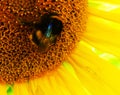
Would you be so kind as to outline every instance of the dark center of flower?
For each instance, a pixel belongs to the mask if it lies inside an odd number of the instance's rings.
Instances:
[[[76,46],[76,43],[81,40],[80,39],[85,30],[86,22],[86,14],[87,0],[72,0],[72,2],[69,1],[71,0],[1,0],[0,3],[0,83],[14,84],[16,82],[23,82],[28,81],[35,78],[39,78],[46,74],[46,73],[54,70],[62,64],[67,58],[66,56],[69,56]],[[11,86],[7,91],[9,94],[12,90],[12,89]],[[43,51],[45,52],[40,52]]]

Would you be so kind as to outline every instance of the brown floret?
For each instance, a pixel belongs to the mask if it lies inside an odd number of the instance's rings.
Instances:
[[[0,81],[1,83],[5,82],[6,83],[11,84],[15,82],[21,82],[38,77],[40,77],[45,74],[45,73],[55,69],[65,61],[67,56],[73,51],[77,42],[80,41],[80,38],[85,30],[86,20],[87,15],[86,17],[87,0],[1,0],[0,3]],[[46,14],[50,14],[48,13],[57,13],[58,15],[58,19],[60,19],[61,20],[63,24],[63,28],[61,34],[57,36],[57,38],[55,44],[50,46],[48,51],[42,52],[41,51],[41,50],[37,45],[33,44],[30,37],[36,30],[32,25],[28,25],[24,24],[25,22],[32,23],[39,23],[42,15]]]

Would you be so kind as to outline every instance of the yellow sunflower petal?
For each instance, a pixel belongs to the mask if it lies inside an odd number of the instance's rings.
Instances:
[[[7,95],[6,91],[7,89],[8,88],[4,85],[0,84],[0,95]]]
[[[88,90],[89,91],[90,91],[92,95],[118,95],[120,94],[119,89],[119,87],[120,83],[118,83],[120,79],[119,74],[120,76],[120,70],[115,68],[112,64],[108,64],[110,63],[102,59],[91,50],[90,49],[89,47],[83,44],[83,42],[81,42],[78,47],[80,49],[77,49],[75,54],[74,54],[67,60],[69,60],[69,64],[70,62],[74,68],[76,72],[76,73],[81,81],[82,81],[84,87],[85,86]]]
[[[107,19],[120,23],[120,11],[119,13],[120,7],[120,1],[118,0],[108,0],[110,1],[106,0],[89,0],[89,13],[93,15]]]
[[[90,1],[94,1],[97,2],[95,1],[105,2],[113,4],[119,4],[120,2],[119,0],[88,0],[88,1],[92,2]]]
[[[120,27],[119,20],[120,15],[118,11],[119,10],[120,10],[119,4],[118,6],[116,2],[116,4],[108,1],[108,2],[104,0],[97,0],[99,1],[93,0],[89,0],[89,17],[87,25],[87,31],[82,38],[82,41],[78,44],[77,49],[76,49],[74,54],[70,55],[72,56],[68,58],[69,63],[71,63],[75,70],[80,80],[83,84],[83,86],[85,86],[92,95],[120,95],[119,87],[120,83],[119,84],[120,76],[120,49],[119,51],[120,43],[119,39],[120,35]]]
[[[49,95],[55,95],[56,95],[57,92],[57,95],[74,95],[73,94],[77,95],[82,94],[80,95],[85,95],[89,92],[82,86],[82,84],[76,75],[74,70],[70,64],[65,62],[57,71],[52,73],[52,75],[45,76],[44,78],[40,79],[33,80],[29,82],[29,87],[32,87],[28,89],[32,89],[32,91],[35,95],[38,94],[38,95],[40,94],[41,95],[41,91],[42,92],[42,95],[47,95],[48,95],[49,92]],[[39,89],[40,91],[38,91]]]
[[[120,54],[119,56],[120,52],[119,50],[120,44],[120,38],[119,40],[120,32],[120,24],[118,23],[113,22],[105,19],[94,16],[90,16],[89,19],[88,23],[87,32],[83,35],[85,35],[83,38],[85,41],[97,48],[99,48],[99,49],[115,55],[119,57],[120,59]]]
[[[13,88],[14,90],[14,94],[17,95],[33,95],[29,92],[28,85],[27,83],[22,83],[18,84],[16,83]]]

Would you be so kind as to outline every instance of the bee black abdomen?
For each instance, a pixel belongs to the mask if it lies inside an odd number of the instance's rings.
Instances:
[[[59,35],[61,32],[63,28],[63,24],[62,21],[59,20],[55,18],[52,18],[53,27],[52,28],[52,34],[55,35]]]

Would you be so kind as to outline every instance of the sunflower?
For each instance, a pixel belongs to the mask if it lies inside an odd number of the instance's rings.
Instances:
[[[0,3],[0,61],[0,95],[120,95],[119,87],[120,85],[120,53],[119,49],[120,45],[119,39],[120,33],[120,12],[120,1],[118,0],[72,0],[72,3],[68,0],[31,0],[27,1],[27,0],[16,1],[12,0],[1,0]]]

